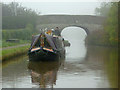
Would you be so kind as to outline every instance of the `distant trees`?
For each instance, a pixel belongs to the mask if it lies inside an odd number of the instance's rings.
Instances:
[[[5,29],[18,29],[25,28],[27,24],[32,24],[34,27],[35,29],[37,17],[33,16],[3,16],[2,19],[2,28]]]
[[[116,45],[118,42],[118,15],[120,15],[120,13],[118,13],[118,2],[113,2],[112,1],[110,10],[107,17],[106,25],[105,23],[104,28],[104,30],[108,33],[109,39],[111,45]]]
[[[31,40],[32,38],[32,34],[35,33],[33,27],[33,25],[31,24],[27,24],[25,28],[23,29],[15,29],[7,30],[9,29],[5,30],[2,30],[2,38],[3,40],[10,39],[14,39],[27,40]]]
[[[11,2],[10,4],[3,4],[2,2],[2,16],[37,16],[37,13],[31,9],[25,8],[27,7],[22,7],[19,3],[15,2]]]
[[[95,10],[95,14],[99,16],[107,16],[111,7],[111,3],[108,3],[105,2],[101,3],[101,4],[99,8],[97,7]]]
[[[36,22],[38,15],[36,12],[31,9],[25,8],[27,7],[22,7],[19,3],[15,2],[12,2],[8,4],[1,3],[2,5],[2,39],[13,39],[13,38],[25,40],[31,40],[32,34],[36,33]]]
[[[38,14],[33,10],[31,9],[25,8],[27,7],[22,7],[19,3],[15,2],[12,2],[8,4],[3,4],[2,2],[2,28],[5,29],[16,29],[25,28],[25,27],[28,23],[33,25],[35,27]]]
[[[95,9],[96,15],[105,16],[106,16],[107,19],[106,20],[104,26],[103,24],[104,28],[104,29],[99,31],[95,31],[86,38],[87,42],[90,44],[102,45],[113,46],[117,46],[118,44],[119,39],[118,38],[118,15],[120,15],[120,13],[118,13],[118,5],[120,2],[110,2],[108,3],[102,3],[100,8],[97,8]]]

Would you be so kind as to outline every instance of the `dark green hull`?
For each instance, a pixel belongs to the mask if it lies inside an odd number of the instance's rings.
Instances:
[[[32,61],[47,61],[45,60],[49,61],[58,60],[60,57],[60,53],[58,52],[52,52],[45,50],[41,49],[33,52],[29,52],[28,54],[29,56],[29,60]]]
[[[62,37],[58,37],[57,35],[57,37],[53,37],[53,36],[47,34],[41,33],[41,34],[34,37],[32,41],[31,46],[28,53],[29,57],[29,60],[32,61],[47,61],[45,60],[49,61],[58,60],[60,58],[64,57],[65,55],[65,50],[63,42],[63,38]],[[37,49],[35,48],[36,46],[37,48]],[[50,49],[51,48],[53,49]]]

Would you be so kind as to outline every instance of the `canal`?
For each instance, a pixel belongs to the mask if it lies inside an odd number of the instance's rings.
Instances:
[[[8,61],[10,62],[4,62],[2,65],[2,88],[48,88],[97,88],[117,88],[118,86],[118,53],[116,48],[105,47],[93,46],[86,46],[84,41],[87,35],[85,31],[83,29],[76,27],[67,27],[61,33],[63,37],[71,43],[71,47],[66,47],[66,56],[65,60],[61,60],[52,62],[29,62],[27,55],[22,56]]]

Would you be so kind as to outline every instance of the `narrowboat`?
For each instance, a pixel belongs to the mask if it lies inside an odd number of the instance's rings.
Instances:
[[[63,42],[64,39],[60,36],[45,34],[47,33],[41,33],[41,34],[33,36],[32,39],[31,47],[30,48],[28,52],[29,60],[32,61],[44,61],[49,60],[47,61],[57,60],[61,58],[65,58],[65,50]]]

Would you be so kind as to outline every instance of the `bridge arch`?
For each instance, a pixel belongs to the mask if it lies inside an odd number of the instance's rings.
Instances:
[[[89,34],[89,30],[85,27],[78,25],[70,25],[68,26],[67,26],[61,29],[61,33],[62,31],[62,30],[68,27],[77,27],[81,28],[85,31],[87,35]]]
[[[59,27],[60,28],[60,32],[61,31],[66,27],[74,26],[82,28],[86,31],[87,34],[89,34],[96,30],[102,30],[103,28],[104,22],[106,19],[106,17],[97,16],[85,15],[41,15],[37,20],[36,25],[37,23],[36,28],[38,30],[47,28],[48,29],[55,29],[55,27]]]

